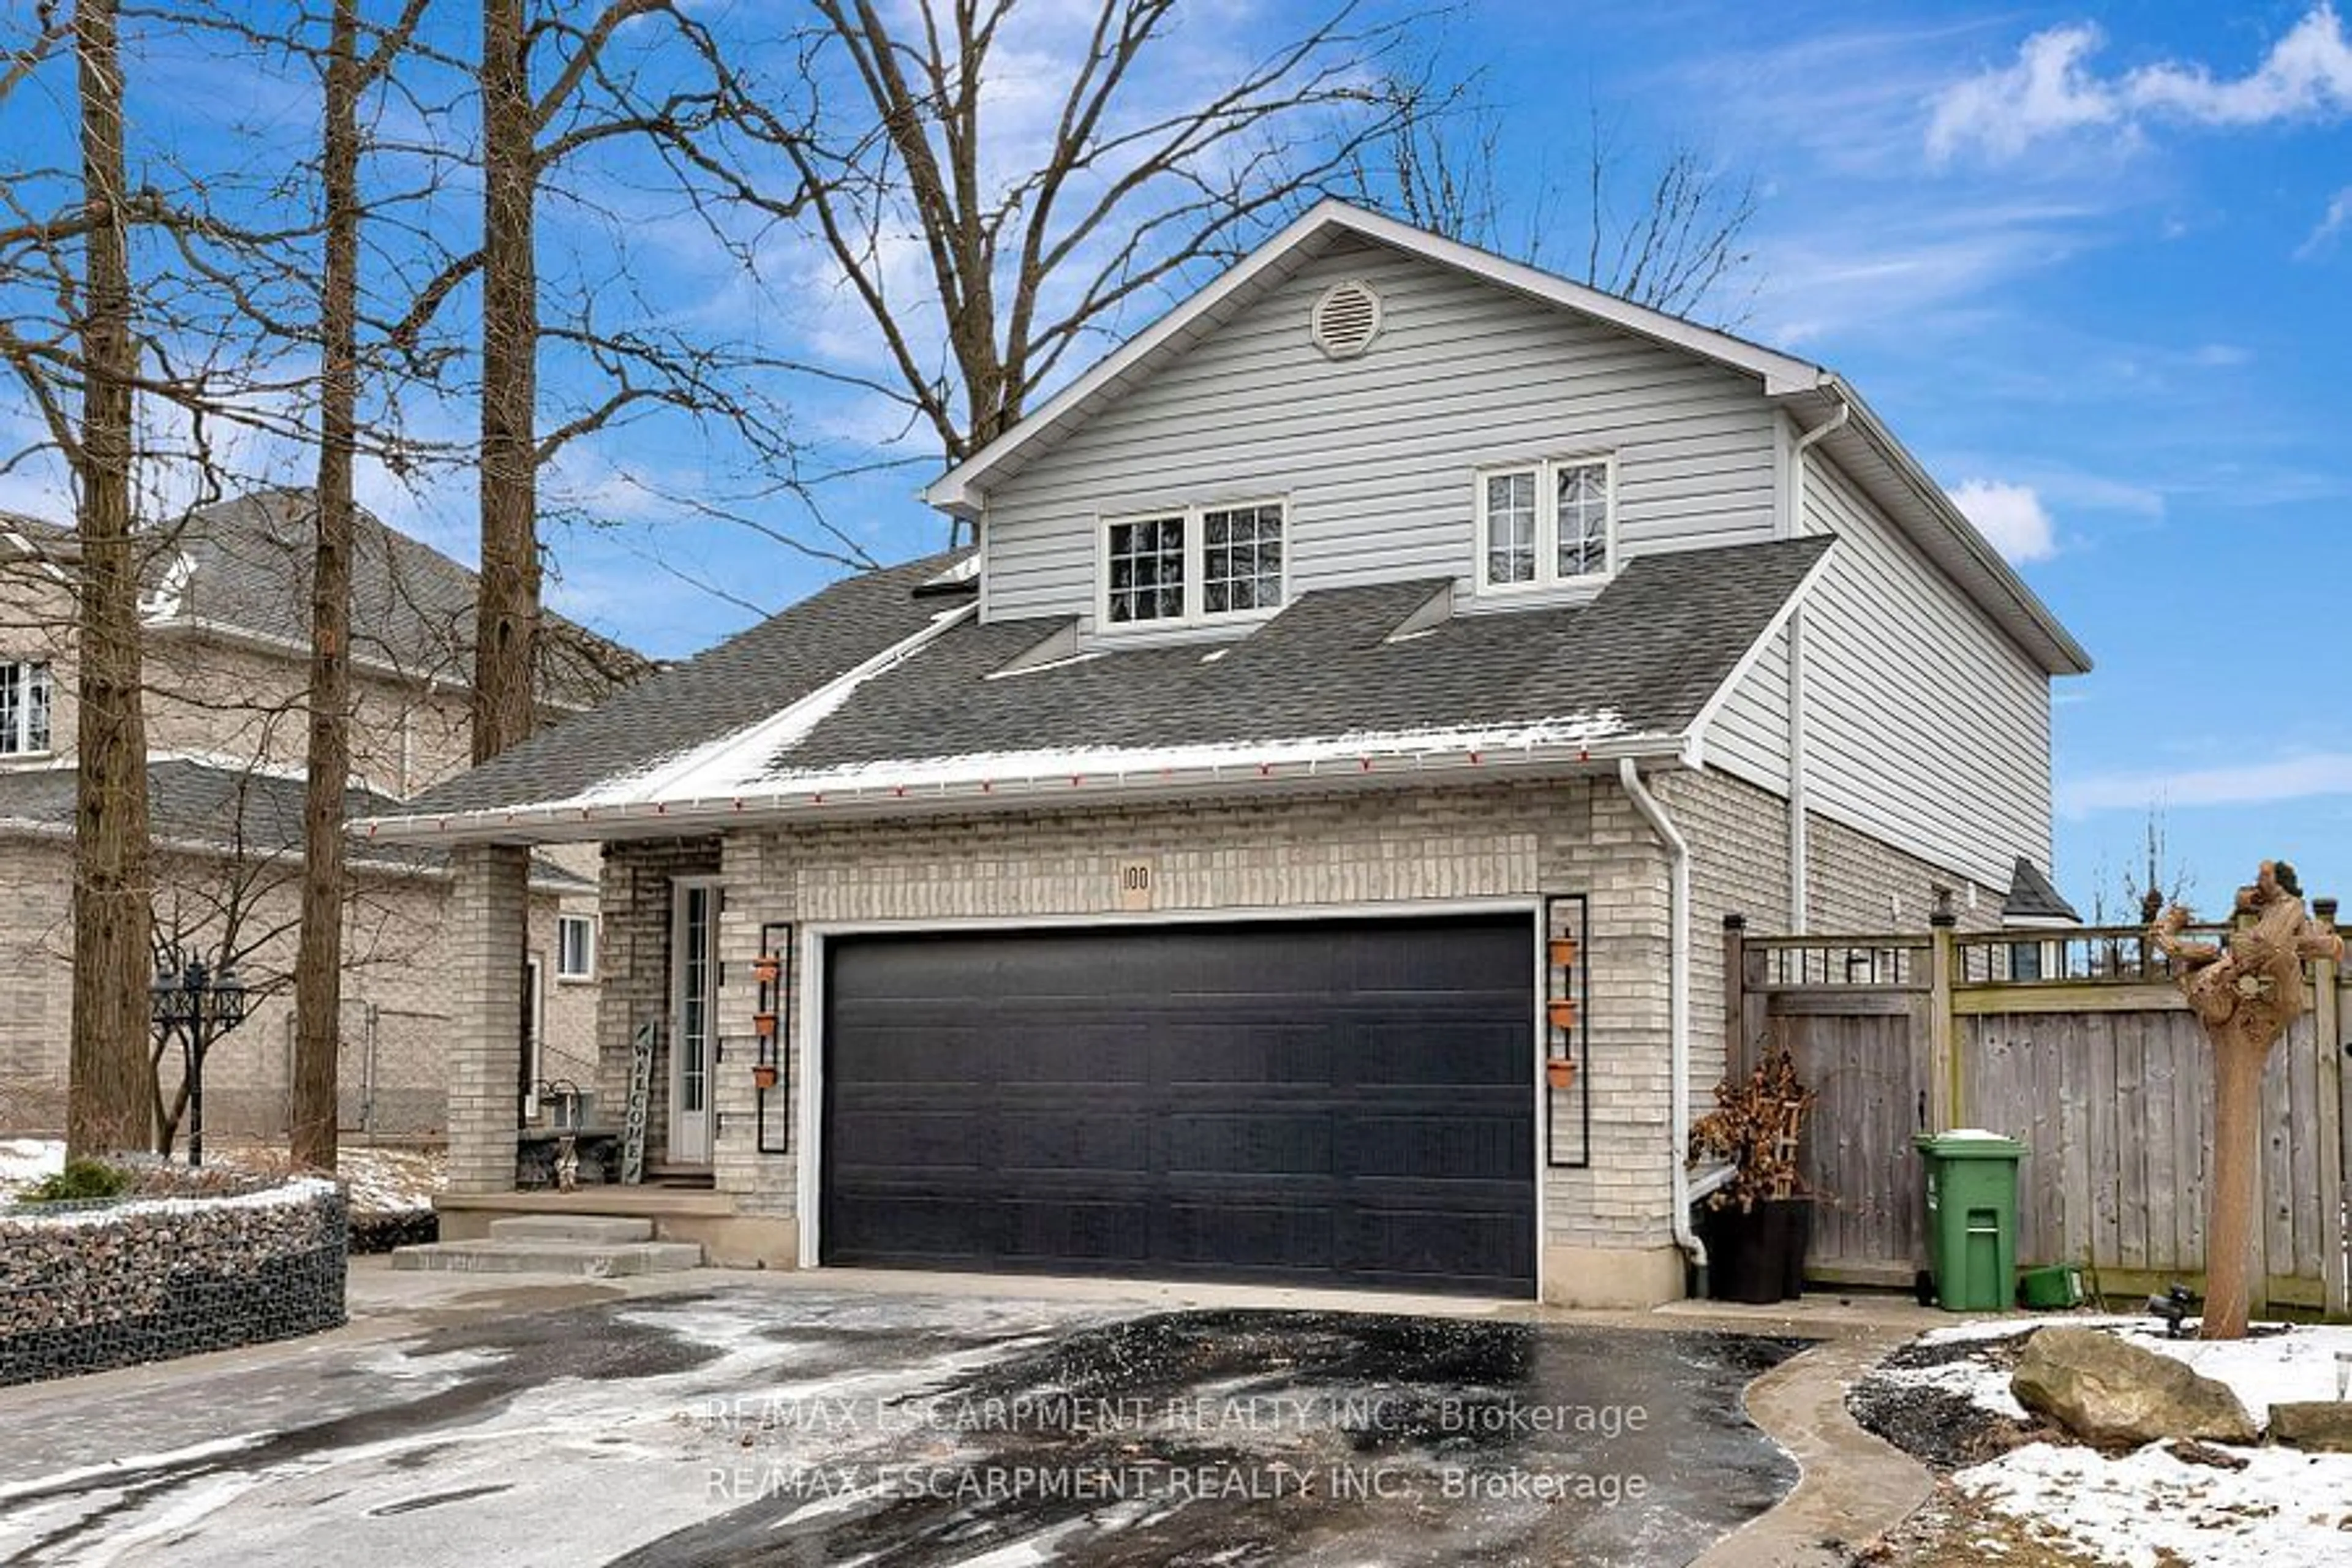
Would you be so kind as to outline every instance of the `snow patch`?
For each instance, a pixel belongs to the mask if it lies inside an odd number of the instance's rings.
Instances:
[[[1954,1476],[1955,1484],[2007,1513],[2032,1521],[2100,1559],[2139,1568],[2189,1562],[2204,1568],[2335,1568],[2345,1561],[2352,1525],[2352,1455],[2308,1455],[2284,1448],[2237,1450],[2247,1468],[2237,1471],[2183,1463],[2157,1444],[2115,1459],[2085,1448],[2035,1443]]]

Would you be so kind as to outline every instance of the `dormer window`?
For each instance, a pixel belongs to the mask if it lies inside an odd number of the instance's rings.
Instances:
[[[1278,610],[1285,598],[1286,503],[1276,500],[1170,509],[1159,513],[1106,520],[1103,528],[1103,591],[1099,619],[1105,626],[1202,624]]]
[[[1477,491],[1480,586],[1488,589],[1535,588],[1602,579],[1614,568],[1614,459],[1609,456],[1592,456],[1490,469],[1479,473]]]

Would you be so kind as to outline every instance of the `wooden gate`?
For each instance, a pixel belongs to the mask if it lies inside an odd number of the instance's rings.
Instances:
[[[1727,932],[1727,1066],[1744,1071],[1766,1043],[1788,1046],[1820,1098],[1805,1147],[1805,1173],[1820,1198],[1809,1271],[1825,1283],[1906,1283],[1925,1260],[1916,1131],[1977,1125],[2021,1139],[2019,1262],[2082,1264],[2109,1293],[2136,1294],[2178,1281],[2202,1284],[2213,1084],[2208,1044],[2138,928],[1959,934],[1947,927],[1923,935],[1756,939]],[[2345,1063],[2350,977],[2326,963],[2313,966],[2315,1007],[2273,1052],[2265,1081],[2258,1278],[2272,1302],[2346,1311],[2352,1287],[2347,1272],[2345,1197],[2352,1082]]]

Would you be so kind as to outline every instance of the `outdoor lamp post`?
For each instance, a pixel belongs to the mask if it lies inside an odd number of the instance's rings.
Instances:
[[[176,975],[167,962],[160,963],[151,988],[151,1021],[159,1042],[176,1039],[181,1047],[188,1099],[190,1166],[202,1163],[204,1119],[203,1076],[205,1058],[214,1043],[245,1021],[247,998],[232,960],[223,962],[215,973],[200,958],[190,958]]]

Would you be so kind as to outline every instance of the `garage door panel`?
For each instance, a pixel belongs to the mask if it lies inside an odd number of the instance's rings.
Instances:
[[[843,938],[827,943],[821,1247],[825,1261],[1369,1284],[1528,1295],[1534,1282],[1534,945],[1529,920],[1519,916]]]
[[[1189,1174],[1278,1175],[1305,1174],[1328,1177],[1335,1173],[1333,1117],[1327,1111],[1240,1110],[1209,1114],[1172,1114],[1163,1121],[1161,1169],[1171,1176]]]
[[[1158,1255],[1175,1266],[1201,1272],[1284,1273],[1332,1270],[1338,1267],[1334,1211],[1329,1205],[1179,1202],[1164,1206],[1159,1235]]]
[[[1009,1110],[998,1118],[998,1166],[1006,1173],[1063,1171],[1149,1174],[1152,1164],[1152,1117],[1139,1111],[1121,1115],[1087,1114],[1060,1109]]]

